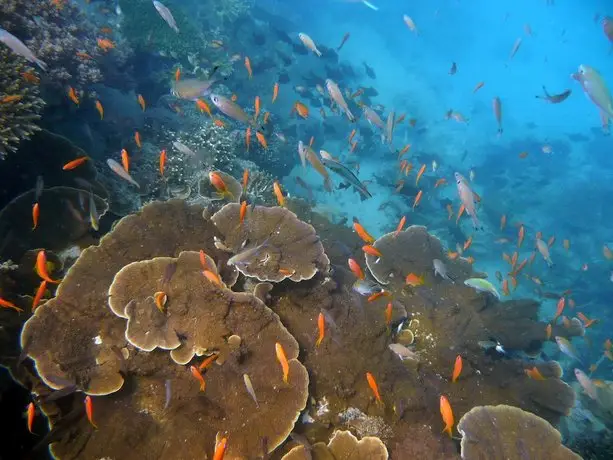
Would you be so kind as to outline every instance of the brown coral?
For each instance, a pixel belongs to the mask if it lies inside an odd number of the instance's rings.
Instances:
[[[310,450],[310,457],[314,460],[388,460],[388,453],[386,447],[379,438],[370,436],[364,437],[360,441],[349,431],[336,430],[333,434],[327,446],[323,443],[316,443]],[[300,445],[295,447],[282,458],[282,460],[300,460],[308,457],[306,455],[307,447]]]
[[[462,417],[458,424],[458,430],[462,435],[461,447],[462,451],[462,458],[466,460],[502,460],[520,458],[528,458],[536,460],[562,460],[581,459],[581,457],[562,445],[560,433],[544,419],[515,407],[504,405],[496,406],[478,406],[473,408]]]
[[[366,264],[374,278],[381,284],[400,287],[404,284],[406,276],[410,273],[418,275],[429,273],[433,274],[433,260],[438,259],[445,262],[450,275],[454,278],[468,278],[472,272],[470,264],[461,258],[455,261],[447,260],[440,240],[428,233],[425,226],[411,226],[397,235],[393,232],[386,234],[377,239],[373,245],[377,249],[383,254],[380,258],[369,254],[365,256]]]
[[[269,208],[260,206],[248,207],[242,225],[239,218],[240,205],[231,203],[225,206],[213,216],[212,220],[223,237],[217,245],[235,254],[227,263],[236,266],[240,272],[247,276],[256,278],[261,281],[269,281],[278,282],[288,278],[295,282],[312,278],[317,271],[328,272],[329,260],[317,235],[312,226],[299,220],[291,211],[280,207]]]

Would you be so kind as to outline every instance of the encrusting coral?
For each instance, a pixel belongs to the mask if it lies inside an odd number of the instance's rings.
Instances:
[[[475,407],[465,414],[458,423],[458,430],[462,435],[461,447],[463,460],[499,460],[529,458],[535,460],[580,460],[581,457],[562,445],[560,433],[544,419],[515,407],[504,405],[496,406],[479,406]]]
[[[0,45],[0,158],[4,158],[9,152],[14,152],[21,140],[29,138],[38,128],[36,122],[40,117],[44,102],[39,96],[38,85],[26,81],[25,75],[30,75],[34,78],[33,68],[25,64],[23,60],[15,56],[7,47]]]
[[[388,460],[388,454],[387,448],[379,438],[371,436],[366,436],[359,440],[349,431],[337,430],[333,434],[328,444],[319,442],[309,448],[302,445],[296,446],[292,450],[282,457],[282,460],[301,460],[305,458],[311,458],[314,460],[331,460],[335,459],[350,460]]]
[[[71,442],[63,441],[52,444],[52,453],[60,458],[78,455],[90,458],[110,457],[123,458],[136,449],[154,453],[160,458],[197,458],[212,448],[218,431],[231,439],[225,458],[245,458],[253,452],[261,452],[263,439],[271,452],[287,437],[307,400],[309,379],[306,369],[297,359],[298,345],[273,312],[250,293],[234,293],[217,282],[214,260],[205,256],[203,268],[199,252],[188,251],[200,248],[223,261],[224,254],[209,246],[215,230],[210,222],[202,219],[202,208],[176,201],[146,205],[140,214],[125,217],[95,246],[86,249],[65,276],[54,298],[39,307],[22,332],[22,347],[34,361],[43,382],[57,390],[73,385],[88,394],[113,396],[94,398],[96,429],[92,436],[87,420],[83,419],[69,428]],[[206,379],[199,392],[194,372],[175,363],[189,361],[194,354],[211,356],[218,353],[219,359],[202,371]],[[275,354],[276,342],[282,346],[289,363],[287,383]],[[172,329],[172,335],[157,335],[158,339],[145,343],[148,332]],[[153,345],[182,351],[173,362],[166,351],[154,349]],[[249,394],[244,375],[248,376],[255,395]],[[116,316],[107,305],[107,301],[120,316]],[[214,276],[203,277],[203,269]],[[60,419],[52,417],[52,425]],[[78,397],[73,404],[82,404]]]
[[[296,282],[312,278],[318,271],[326,273],[329,267],[329,260],[313,227],[297,218],[295,214],[285,208],[279,207],[248,206],[242,224],[240,220],[240,205],[232,203],[226,205],[211,218],[222,238],[216,245],[235,254],[228,262],[246,276],[256,278],[261,281],[269,281],[278,282],[288,278]]]

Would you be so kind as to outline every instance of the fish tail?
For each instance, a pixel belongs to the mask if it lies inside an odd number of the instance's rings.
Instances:
[[[445,433],[446,433],[450,436],[448,437],[452,437],[452,430],[450,425],[446,425],[442,432]]]
[[[314,50],[315,54],[319,57],[323,56],[322,55],[322,54],[319,50],[315,49],[317,50]]]
[[[37,59],[34,61],[43,71],[47,71],[48,66],[47,65],[45,62],[39,59]]]

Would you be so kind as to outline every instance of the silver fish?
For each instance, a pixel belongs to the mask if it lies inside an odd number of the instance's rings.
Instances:
[[[353,283],[352,289],[359,294],[363,296],[369,296],[375,293],[383,291],[383,289],[380,285],[373,281],[366,279],[358,279]]]
[[[201,97],[205,97],[210,95],[212,86],[218,81],[215,79],[202,80],[196,79],[183,79],[181,80],[172,82],[171,90],[171,94],[176,97],[187,100],[194,101]]]
[[[442,261],[438,259],[434,259],[433,264],[435,275],[439,275],[440,276],[444,279],[453,282],[453,280],[449,277],[447,267]]]
[[[91,227],[96,231],[100,230],[99,229],[99,214],[97,209],[96,206],[94,198],[94,194],[90,191],[89,196],[89,211]]]
[[[13,35],[4,29],[0,28],[0,41],[10,48],[14,53],[24,58],[28,61],[34,63],[40,67],[43,71],[47,71],[47,64],[43,61],[37,58],[34,54],[23,42]]]
[[[179,30],[176,24],[176,22],[172,14],[169,9],[160,2],[156,0],[153,0],[153,4],[159,14],[166,23],[177,33],[179,33]]]
[[[385,142],[390,145],[392,144],[394,128],[395,126],[395,111],[391,111],[388,115],[386,122],[385,138]]]
[[[355,116],[351,112],[338,86],[334,81],[330,79],[326,79],[326,87],[331,98],[345,113],[351,123],[356,121]]]
[[[405,346],[401,344],[395,343],[388,344],[388,348],[396,354],[402,361],[407,360],[419,361],[420,360],[418,355]]]
[[[362,195],[367,198],[371,198],[372,196],[365,186],[351,170],[341,163],[337,161],[330,158],[325,158],[322,154],[321,162],[325,166],[346,180]]]
[[[173,147],[183,154],[190,156],[196,156],[195,152],[185,145],[178,141],[174,141],[173,143]]]
[[[368,106],[364,105],[362,108],[365,117],[371,125],[378,127],[380,129],[384,129],[384,122],[376,112]]]
[[[213,103],[222,113],[231,118],[238,121],[248,124],[251,122],[250,118],[244,110],[230,99],[220,95],[215,94],[211,94],[210,98]]]
[[[129,182],[134,185],[138,188],[140,188],[140,186],[122,166],[113,159],[107,159],[107,164],[113,172],[123,179]]]
[[[248,392],[254,401],[256,405],[256,406],[259,410],[259,405],[255,392],[248,374],[243,374],[243,377],[246,388]]]

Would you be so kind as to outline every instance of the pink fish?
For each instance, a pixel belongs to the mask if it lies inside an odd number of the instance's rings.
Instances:
[[[498,124],[498,135],[501,135],[503,131],[502,124],[502,113],[501,102],[499,98],[500,97],[494,97],[492,104],[493,104],[493,110],[496,120]]]
[[[455,171],[455,177],[457,185],[458,194],[463,205],[467,213],[471,218],[473,222],[473,227],[476,229],[482,228],[482,227],[477,217],[475,198],[475,194],[471,189],[466,180],[462,175]]]
[[[227,116],[235,120],[240,121],[247,124],[250,124],[252,120],[243,109],[230,99],[220,95],[215,94],[211,94],[210,98],[214,105],[223,113]]]
[[[338,86],[334,81],[330,79],[326,79],[326,87],[328,91],[330,97],[345,113],[348,118],[352,123],[356,121],[355,116],[351,112]]]
[[[577,80],[581,85],[588,98],[609,118],[613,118],[613,100],[606,84],[604,80],[596,69],[595,69],[583,64],[578,67],[578,72],[571,74],[571,78]]]

